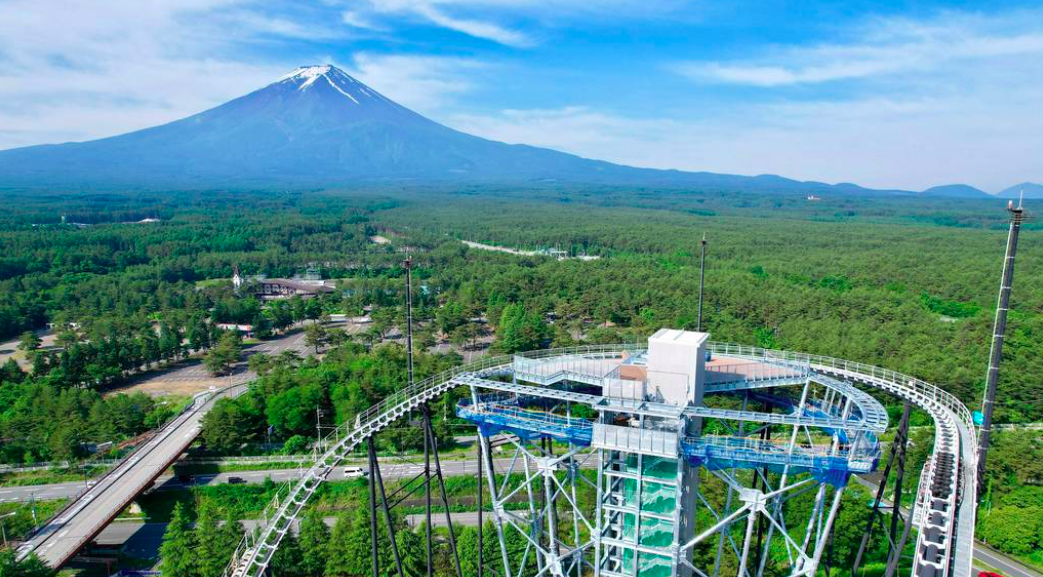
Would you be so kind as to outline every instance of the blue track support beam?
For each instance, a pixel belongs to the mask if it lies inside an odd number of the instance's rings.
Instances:
[[[463,401],[457,408],[458,416],[478,424],[485,436],[507,431],[527,440],[548,437],[582,446],[589,446],[592,441],[593,424],[589,421],[581,419],[571,419],[553,414],[534,411],[528,411],[509,405],[502,404],[480,403],[478,411],[474,409],[469,402]]]
[[[845,486],[850,475],[869,472],[875,468],[878,456],[853,461],[843,454],[835,455],[812,454],[802,449],[790,452],[769,443],[750,444],[747,440],[712,439],[704,438],[685,438],[681,443],[683,454],[693,466],[701,466],[712,469],[747,468],[766,468],[780,472],[785,468],[808,472],[818,480],[838,487]],[[512,405],[493,403],[480,403],[477,411],[467,400],[458,404],[457,415],[477,424],[485,437],[506,431],[526,440],[549,438],[582,446],[590,446],[592,439],[593,423],[580,419],[570,419],[549,413],[525,410]]]
[[[861,461],[852,461],[842,455],[828,455],[810,454],[800,451],[788,452],[763,443],[758,447],[745,441],[732,443],[722,439],[686,438],[681,443],[683,454],[691,465],[715,470],[737,468],[749,469],[764,468],[781,473],[787,466],[790,471],[805,471],[821,482],[825,482],[837,487],[845,486],[850,475],[865,473],[875,469],[876,459]]]

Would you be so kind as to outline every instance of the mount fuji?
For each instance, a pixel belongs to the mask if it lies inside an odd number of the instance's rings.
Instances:
[[[204,112],[160,126],[89,142],[34,146],[0,151],[0,187],[209,188],[217,187],[334,186],[371,183],[430,184],[459,182],[572,183],[685,186],[719,190],[854,194],[904,193],[900,191],[876,191],[845,183],[837,185],[792,180],[773,175],[747,176],[628,167],[528,145],[511,145],[462,133],[426,118],[394,102],[332,65],[301,67],[261,89]]]
[[[364,181],[527,180],[546,178],[600,177],[604,173],[623,178],[630,169],[541,148],[495,142],[450,129],[397,104],[334,66],[301,66],[266,87],[199,114],[156,127],[89,142],[34,146],[0,152],[0,184],[222,185],[305,184],[334,184]]]

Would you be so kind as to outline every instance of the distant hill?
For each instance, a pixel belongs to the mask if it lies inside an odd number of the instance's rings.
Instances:
[[[1019,198],[1022,192],[1024,192],[1024,198],[1035,199],[1043,198],[1043,185],[1029,182],[1025,182],[997,192],[996,196],[1003,198],[1015,199]]]
[[[334,186],[370,183],[418,184],[502,182],[545,185],[573,183],[680,187],[708,190],[830,195],[915,195],[901,190],[872,190],[848,183],[803,182],[773,175],[748,176],[628,167],[528,145],[511,145],[462,133],[426,118],[394,102],[333,66],[304,66],[265,87],[210,110],[171,123],[118,136],[86,142],[36,146],[0,151],[0,187],[50,187],[57,186],[149,188],[179,187],[184,188],[304,186]]]
[[[932,187],[921,192],[921,195],[926,196],[946,197],[955,198],[989,198],[989,194],[977,188],[964,184],[952,184],[948,185],[943,185]]]

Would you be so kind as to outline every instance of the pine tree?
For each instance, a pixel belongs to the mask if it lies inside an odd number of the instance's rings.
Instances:
[[[302,574],[308,576],[318,576],[323,574],[326,566],[330,536],[330,531],[319,513],[312,511],[302,520],[298,542],[301,552],[301,564],[300,569]]]
[[[302,552],[300,547],[299,538],[289,532],[282,540],[271,561],[270,572],[274,577],[319,577],[323,575],[321,567],[319,573],[310,573],[303,570],[302,563]]]
[[[369,548],[370,542],[368,533],[357,530],[348,513],[344,513],[337,519],[328,543],[325,567],[325,575],[332,577],[338,577],[365,574],[360,572],[366,560],[370,559]]]
[[[305,327],[305,343],[307,346],[314,347],[315,353],[318,354],[320,347],[324,345],[328,338],[328,332],[325,326],[316,322]]]
[[[196,560],[195,545],[195,536],[190,527],[190,523],[181,503],[177,503],[174,508],[171,520],[167,526],[160,549],[161,569],[163,577],[200,577]]]
[[[49,577],[55,572],[34,554],[23,560],[19,561],[17,558],[17,553],[13,547],[0,548],[0,577]]]
[[[506,353],[522,352],[539,348],[546,335],[547,328],[538,314],[528,312],[522,304],[516,303],[504,307],[497,329],[497,348]]]
[[[224,568],[228,558],[227,553],[223,549],[219,536],[220,529],[217,516],[212,505],[203,505],[200,510],[198,515],[193,538],[198,545],[196,551],[196,559],[199,577],[219,577]]]
[[[42,344],[42,341],[36,333],[32,331],[26,331],[20,336],[18,348],[27,354],[27,355],[39,349]]]

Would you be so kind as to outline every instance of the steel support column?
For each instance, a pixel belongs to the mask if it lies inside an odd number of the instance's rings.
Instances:
[[[873,503],[873,507],[858,549],[852,569],[852,576],[856,577],[858,571],[861,567],[875,525],[880,513],[880,508],[892,467],[897,458],[899,464],[895,486],[896,495],[892,504],[892,514],[894,518],[900,513],[901,487],[903,480],[906,448],[908,443],[908,430],[911,411],[911,405],[907,400],[904,405],[902,416],[892,444],[889,457],[881,478]],[[894,532],[897,526],[897,520],[893,518],[891,532],[889,536],[889,549],[894,547]]]
[[[385,519],[389,539],[397,571],[398,577],[405,577],[401,559],[397,545],[391,512],[388,503],[385,489],[380,471],[379,464],[376,454],[374,438],[371,436],[367,439],[371,464],[371,475],[377,486]],[[374,540],[374,546],[376,546],[376,540]]]
[[[437,448],[437,440],[433,430],[429,407],[423,403],[421,410],[425,425],[425,441],[431,448],[435,464],[435,476],[439,484],[440,494],[449,535],[449,541],[457,576],[462,577],[462,573],[459,558],[455,536],[455,531],[452,524],[450,509],[440,463],[440,459]],[[428,509],[428,521],[430,524],[430,509]],[[432,547],[429,541],[428,548]]]

